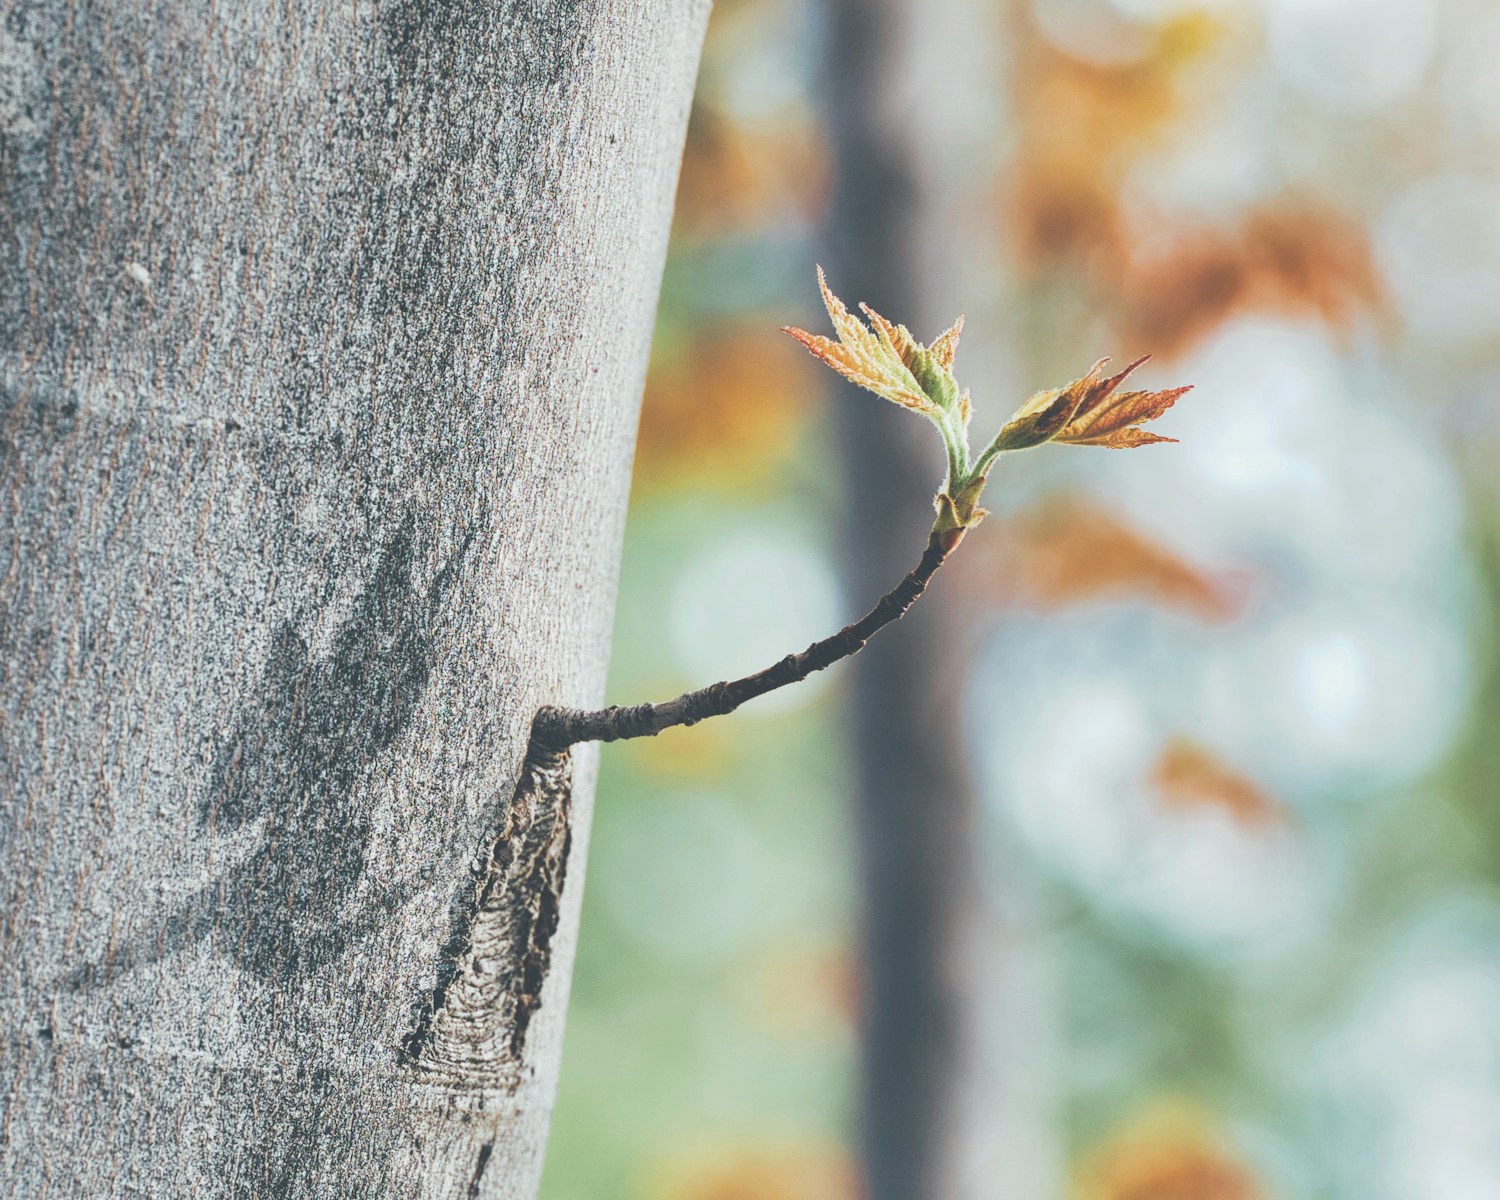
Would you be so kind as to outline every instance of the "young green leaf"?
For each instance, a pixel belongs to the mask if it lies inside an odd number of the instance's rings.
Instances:
[[[962,316],[927,347],[917,341],[904,325],[893,323],[866,305],[859,306],[870,323],[867,328],[830,290],[820,266],[817,280],[838,341],[787,326],[784,330],[849,381],[931,419],[944,440],[949,465],[948,476],[937,497],[935,531],[953,545],[986,514],[977,504],[993,463],[1000,454],[1051,442],[1124,448],[1174,440],[1140,429],[1141,425],[1162,415],[1189,388],[1120,392],[1119,385],[1150,356],[1141,357],[1110,377],[1103,374],[1108,359],[1098,360],[1086,375],[1059,388],[1038,392],[1023,404],[976,459],[967,441],[971,407],[968,389],[961,389],[952,371],[963,323]]]

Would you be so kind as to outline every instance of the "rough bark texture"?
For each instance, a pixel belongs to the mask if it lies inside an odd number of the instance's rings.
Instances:
[[[536,707],[597,702],[601,690],[634,424],[706,0],[214,4],[211,0],[18,0],[0,18],[0,1147],[0,1194],[9,1196],[528,1197],[534,1194],[556,1074],[594,764],[589,750],[515,792]],[[461,1016],[484,1029],[464,1042]]]
[[[965,1200],[1022,1193],[994,1152],[1007,1136],[998,1104],[1005,1055],[994,1052],[990,1013],[1003,1013],[1005,1000],[996,994],[1001,938],[977,880],[978,817],[961,737],[961,693],[969,627],[959,599],[940,582],[903,622],[899,636],[873,643],[853,664],[852,726],[862,914],[861,1149],[869,1200]],[[964,111],[987,103],[961,59],[971,43],[984,40],[983,5],[948,0],[831,0],[826,105],[837,162],[826,259],[837,291],[902,321],[921,337],[933,337],[975,298],[960,275],[965,248],[954,241],[969,214],[951,211],[953,164],[980,188],[988,183],[982,156],[969,152],[946,164]],[[896,408],[846,388],[839,431],[848,466],[850,525],[844,541],[850,590],[857,595],[900,567],[903,546],[919,534],[944,463],[929,431]],[[976,383],[977,441],[988,437],[1006,404]],[[975,381],[972,350],[959,361],[960,379]]]

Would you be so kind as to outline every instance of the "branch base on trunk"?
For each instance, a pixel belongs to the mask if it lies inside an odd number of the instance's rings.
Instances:
[[[473,895],[440,959],[437,983],[415,1029],[404,1041],[404,1058],[424,1081],[464,1089],[513,1089],[518,1086],[530,1020],[540,1006],[542,986],[548,974],[571,841],[572,772],[570,752],[541,749],[534,739],[502,827],[475,874]]]

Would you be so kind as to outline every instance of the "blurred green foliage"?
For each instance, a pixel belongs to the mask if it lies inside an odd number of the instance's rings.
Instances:
[[[997,1196],[1010,1200],[1411,1200],[1500,1195],[1500,679],[1493,634],[1500,605],[1500,374],[1500,91],[1494,85],[1500,16],[1479,0],[963,0],[920,28],[950,54],[910,116],[963,171],[933,171],[932,241],[973,287],[964,351],[981,412],[1075,374],[1100,354],[1158,353],[1154,368],[1198,389],[1161,422],[1183,445],[1009,474],[985,496],[999,515],[965,544],[956,581],[989,624],[969,646],[972,768],[987,822],[975,850],[1012,941],[976,1003],[1009,1037],[995,1068]],[[605,750],[545,1200],[838,1200],[858,1194],[852,1148],[856,1011],[848,779],[836,676],[723,721]],[[831,169],[817,110],[819,11],[784,0],[735,0],[716,9],[690,136],[643,422],[609,688],[613,702],[657,698],[772,659],[835,627],[866,597],[839,598],[819,379],[772,330],[816,320],[809,270]]]

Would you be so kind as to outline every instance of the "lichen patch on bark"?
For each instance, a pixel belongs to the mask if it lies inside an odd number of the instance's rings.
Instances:
[[[548,974],[571,841],[571,754],[541,749],[533,742],[499,834],[482,857],[455,919],[454,933],[440,955],[436,984],[403,1045],[403,1058],[424,1081],[466,1089],[513,1089],[520,1081],[529,1024],[541,1003],[542,988]]]

